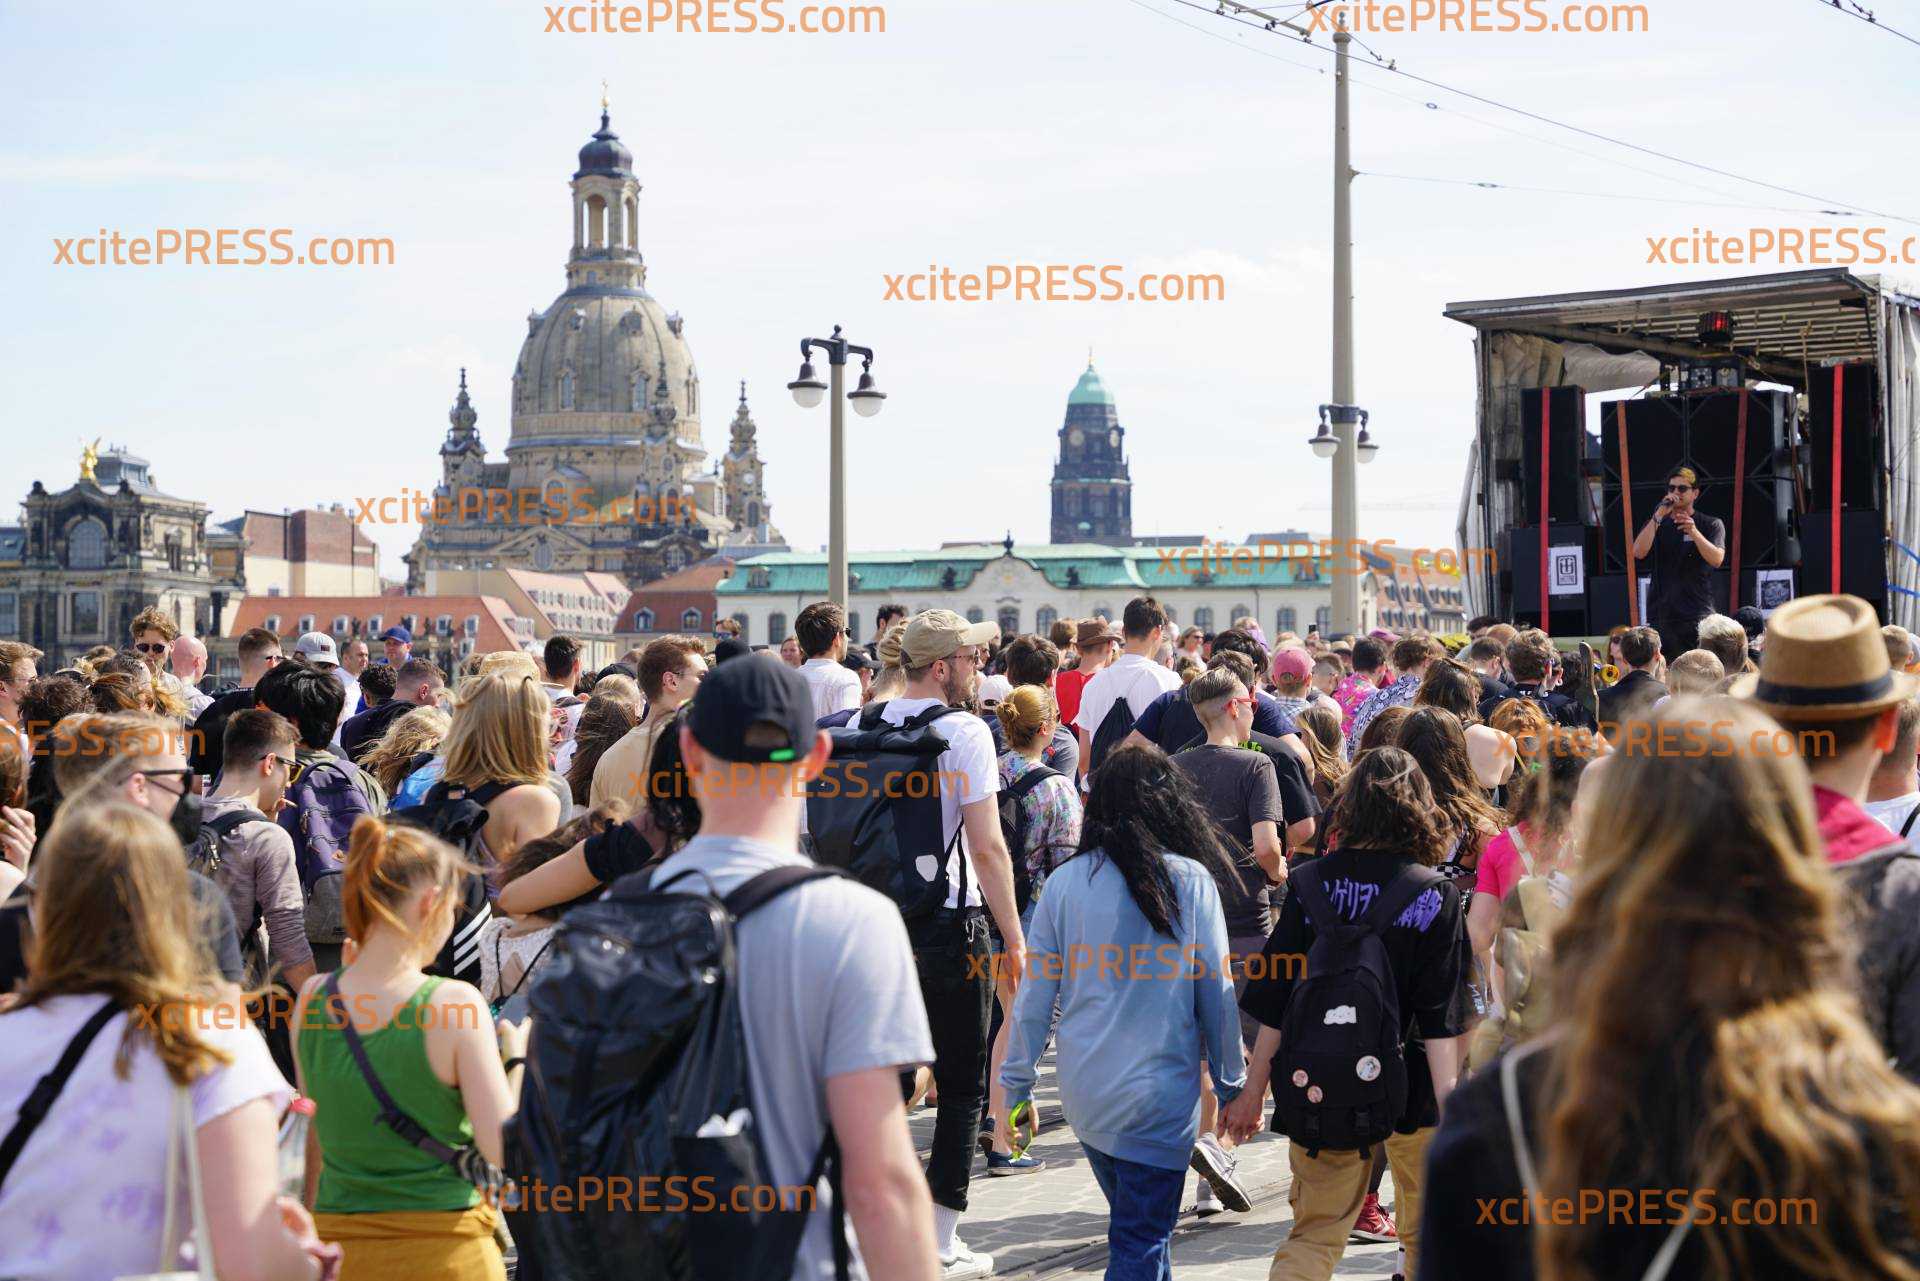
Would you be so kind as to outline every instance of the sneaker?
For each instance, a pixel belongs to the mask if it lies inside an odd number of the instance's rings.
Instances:
[[[976,1253],[956,1238],[955,1245],[955,1254],[941,1259],[943,1281],[973,1281],[991,1276],[994,1270],[994,1261],[991,1255]]]
[[[1225,1208],[1240,1213],[1248,1213],[1252,1208],[1250,1197],[1234,1175],[1238,1160],[1223,1147],[1214,1135],[1202,1134],[1193,1147],[1190,1162],[1191,1167],[1207,1181]]]
[[[1195,1211],[1197,1218],[1207,1218],[1222,1213],[1224,1209],[1210,1184],[1202,1177],[1198,1182],[1198,1190],[1196,1196]]]
[[[1378,1194],[1368,1193],[1364,1199],[1358,1217],[1350,1231],[1350,1240],[1368,1243],[1398,1243],[1398,1236],[1394,1224],[1381,1207]]]
[[[990,1161],[995,1154],[994,1149],[994,1135],[992,1129],[983,1127],[977,1136],[976,1145],[980,1153]]]
[[[1001,1154],[989,1149],[987,1156],[987,1171],[989,1175],[1001,1177],[1014,1176],[1035,1173],[1045,1168],[1045,1162],[1030,1155],[1014,1156]]]

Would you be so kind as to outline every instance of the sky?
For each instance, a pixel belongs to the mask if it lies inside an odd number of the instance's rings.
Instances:
[[[461,366],[493,457],[508,443],[508,383],[529,314],[563,290],[575,153],[597,126],[604,78],[616,131],[635,154],[649,291],[682,316],[701,377],[707,448],[722,451],[739,379],[747,380],[776,524],[797,550],[819,550],[827,533],[827,414],[791,402],[800,339],[840,326],[875,351],[884,413],[850,421],[849,538],[855,550],[923,548],[958,539],[1047,540],[1048,482],[1066,399],[1092,352],[1129,435],[1135,532],[1241,539],[1247,532],[1330,526],[1330,471],[1306,446],[1330,387],[1332,84],[1326,38],[1308,47],[1166,0],[889,0],[884,34],[551,33],[540,0],[239,5],[0,0],[0,280],[0,429],[13,493],[72,483],[82,442],[100,437],[150,459],[160,487],[210,504],[213,520],[431,487]],[[1816,0],[1748,0],[1739,7],[1647,0],[1648,33],[1377,33],[1365,42],[1401,69],[1585,129],[1818,196],[1804,200],[1571,133],[1356,62],[1353,121],[1357,390],[1382,453],[1360,473],[1361,535],[1449,547],[1474,423],[1472,331],[1442,316],[1448,302],[1749,274],[1647,263],[1647,237],[1763,226],[1920,226],[1799,211],[1865,208],[1920,219],[1912,121],[1920,116],[1920,49]],[[391,238],[394,263],[350,268],[59,265],[55,240],[189,226]],[[1056,262],[1221,276],[1223,301],[887,302],[887,274]],[[416,526],[373,525],[385,572],[398,577]],[[1920,35],[1920,2],[1888,0],[1883,21]]]

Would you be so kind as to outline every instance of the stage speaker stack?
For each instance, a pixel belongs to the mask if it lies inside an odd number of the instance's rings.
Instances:
[[[1537,623],[1551,634],[1585,634],[1587,625],[1586,578],[1594,572],[1594,539],[1590,536],[1591,506],[1584,465],[1588,450],[1583,387],[1528,388],[1521,392],[1521,524],[1507,533],[1504,547],[1495,548],[1516,622]],[[1542,575],[1542,524],[1546,524],[1546,575]],[[1549,599],[1548,615],[1541,617],[1542,581]]]
[[[1811,411],[1807,432],[1810,484],[1802,527],[1804,560],[1799,588],[1801,594],[1822,594],[1837,590],[1871,601],[1883,619],[1887,616],[1886,537],[1881,468],[1884,453],[1875,368],[1864,362],[1815,370],[1807,392]],[[1840,541],[1839,572],[1836,580],[1832,548],[1836,533]]]
[[[1696,508],[1725,524],[1729,558],[1710,576],[1716,607],[1724,612],[1741,605],[1758,603],[1763,590],[1778,593],[1782,572],[1799,562],[1801,549],[1795,537],[1792,445],[1795,411],[1790,392],[1721,389],[1615,402],[1604,406],[1602,424],[1603,502],[1599,564],[1589,602],[1590,621],[1595,633],[1632,621],[1627,592],[1627,540],[1640,530],[1665,497],[1667,477],[1676,466],[1692,466],[1702,488]],[[1650,577],[1651,564],[1635,561],[1636,577]]]

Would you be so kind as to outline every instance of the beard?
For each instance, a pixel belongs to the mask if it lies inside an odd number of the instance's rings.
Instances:
[[[961,706],[970,701],[977,685],[977,676],[971,672],[963,675],[956,669],[950,668],[949,674],[942,686],[942,694],[945,703],[950,706]]]

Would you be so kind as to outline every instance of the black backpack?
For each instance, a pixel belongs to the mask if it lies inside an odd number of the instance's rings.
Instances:
[[[1023,774],[1010,788],[1002,788],[998,798],[999,818],[1004,841],[1013,863],[1017,908],[1023,914],[1031,899],[1031,877],[1024,854],[1024,825],[1021,800],[1035,788],[1048,779],[1065,777],[1060,772],[1043,765],[1038,765]]]
[[[471,789],[442,781],[435,784],[419,805],[392,814],[392,822],[425,829],[460,850],[475,865],[484,861],[480,835],[489,817],[485,805],[506,790],[510,785],[494,781]],[[457,979],[479,986],[481,979],[480,936],[492,913],[484,872],[465,877],[455,927],[435,961],[425,969],[429,973]]]
[[[760,873],[722,898],[696,888],[670,888],[699,873],[688,871],[653,886],[651,868],[618,879],[602,898],[566,913],[530,994],[532,1029],[518,1111],[504,1126],[506,1165],[521,1189],[629,1185],[646,1201],[623,1204],[611,1195],[568,1208],[531,1201],[531,1214],[508,1213],[514,1239],[543,1275],[595,1281],[789,1277],[814,1200],[768,1208],[754,1190],[773,1183],[749,1087],[749,1061],[739,1007],[735,927],[758,907],[804,882],[839,874],[818,866],[790,865]],[[811,1188],[826,1176],[833,1191],[833,1237],[837,1277],[850,1275],[837,1147],[830,1128],[804,1182]]]
[[[1090,775],[1099,768],[1111,751],[1119,746],[1130,734],[1136,719],[1126,698],[1116,698],[1097,727],[1090,743],[1088,771]]]
[[[189,869],[213,879],[224,863],[222,843],[239,825],[249,822],[273,823],[272,819],[252,807],[243,807],[203,821],[194,842],[186,847],[186,858]]]
[[[1282,1037],[1273,1072],[1277,1127],[1311,1156],[1321,1150],[1364,1151],[1392,1136],[1406,1106],[1408,1087],[1404,1050],[1406,1029],[1382,932],[1423,892],[1443,883],[1432,869],[1410,865],[1385,887],[1358,922],[1347,921],[1328,899],[1321,862],[1296,867],[1288,880],[1289,892],[1297,897],[1316,936],[1305,960],[1305,974],[1294,987],[1281,1026]]]
[[[957,828],[951,843],[944,840],[940,788],[948,784],[938,771],[938,760],[948,746],[932,723],[961,709],[933,706],[897,726],[881,721],[882,703],[867,706],[853,724],[828,730],[833,750],[820,775],[808,783],[807,826],[817,863],[841,869],[892,899],[907,919],[916,918],[943,907],[950,889],[946,866],[961,837]],[[966,893],[966,860],[962,858],[960,893]],[[924,859],[937,864],[929,877]]]

